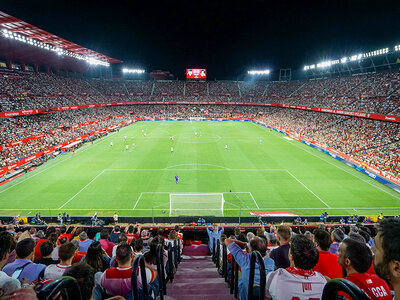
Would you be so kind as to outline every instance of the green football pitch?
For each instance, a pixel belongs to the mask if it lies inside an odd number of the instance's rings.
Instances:
[[[288,212],[304,215],[318,215],[325,210],[331,215],[376,215],[382,211],[385,215],[400,213],[400,194],[346,165],[316,150],[276,132],[251,122],[161,121],[145,121],[136,123],[91,144],[87,143],[74,153],[65,153],[49,161],[35,170],[0,187],[0,215],[34,215],[37,211],[46,216],[66,212],[73,216],[89,216],[97,212],[101,216],[111,216],[116,212],[121,216],[178,216],[182,215],[205,216],[249,216],[251,212]],[[179,175],[179,182],[175,183],[175,175]]]

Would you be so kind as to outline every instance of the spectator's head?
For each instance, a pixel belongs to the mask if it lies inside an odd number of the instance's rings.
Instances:
[[[367,232],[363,230],[359,230],[359,234],[365,239],[366,243],[370,240],[370,236]]]
[[[83,241],[87,239],[88,237],[86,232],[84,231],[82,231],[79,235],[80,242],[81,241]]]
[[[77,251],[79,248],[79,241],[75,239],[72,239],[71,242],[74,246]]]
[[[100,235],[100,239],[103,239],[108,240],[109,238],[109,231],[107,229],[103,229],[102,231],[101,229]]]
[[[127,231],[128,233],[133,234],[134,232],[134,226],[133,225],[129,225]]]
[[[68,242],[68,238],[65,236],[61,238],[60,237],[59,241],[61,245],[67,243]]]
[[[51,241],[46,241],[40,245],[40,252],[43,258],[47,258],[50,257],[53,251],[54,247],[53,243],[49,242]]]
[[[378,226],[378,232],[375,238],[375,243],[376,249],[374,259],[374,266],[376,274],[392,284],[395,290],[396,297],[400,291],[400,219],[383,219]]]
[[[227,238],[226,234],[222,234],[220,238],[221,240],[221,244],[225,244],[224,243]]]
[[[292,239],[290,246],[289,255],[290,265],[304,270],[311,270],[317,263],[319,259],[319,254],[318,250],[315,245],[310,239],[306,237],[301,235],[297,235]]]
[[[18,258],[21,259],[28,259],[33,261],[34,257],[34,255],[35,241],[31,238],[27,238],[18,242],[16,248],[16,253]]]
[[[50,234],[54,233],[56,232],[56,228],[51,226],[52,227],[47,227],[46,232],[46,237],[49,238]]]
[[[318,229],[313,230],[313,234],[314,242],[317,247],[319,251],[328,251],[331,243],[331,239],[329,233],[326,231]]]
[[[29,232],[31,236],[34,236],[37,232],[36,228],[33,227],[29,229]]]
[[[276,234],[270,233],[267,236],[267,237],[269,244],[273,245],[277,245],[278,243],[277,239],[275,235]]]
[[[349,232],[348,237],[354,240],[364,243],[366,243],[366,242],[363,236],[358,233],[353,232]]]
[[[176,238],[176,231],[175,230],[171,230],[169,233],[168,238],[170,240],[175,240]]]
[[[339,243],[343,241],[344,237],[344,233],[341,229],[337,228],[338,229],[334,229],[331,233],[331,241],[334,242],[339,242]]]
[[[179,233],[180,229],[179,225],[175,225],[174,230],[178,233]]]
[[[128,241],[126,234],[124,233],[120,233],[118,237],[118,244],[125,243],[127,243],[127,239]]]
[[[76,249],[73,243],[69,242],[64,244],[59,247],[59,258],[61,263],[65,262],[63,263],[71,264],[72,260],[74,257],[75,251]]]
[[[11,250],[11,241],[10,236],[5,234],[1,234],[0,237],[0,269],[2,268],[7,261]]]
[[[86,255],[84,259],[84,262],[90,265],[95,271],[96,272],[101,272],[103,271],[104,257],[103,250],[101,246],[101,243],[97,241],[94,241],[89,247]]]
[[[141,233],[141,237],[144,238],[148,238],[148,233],[150,233],[146,230],[143,230]]]
[[[40,239],[44,239],[45,235],[43,230],[39,230],[38,232],[37,230],[36,236]]]
[[[247,243],[248,241],[246,235],[244,233],[240,233],[237,237],[237,240],[243,242]]]
[[[249,241],[255,236],[253,232],[248,232],[246,235],[246,239]]]
[[[143,249],[143,240],[140,238],[139,238],[135,240],[134,246],[135,252],[141,252]]]
[[[77,263],[68,268],[64,273],[63,276],[70,276],[76,279],[78,283],[80,289],[82,300],[88,300],[92,299],[92,295],[95,284],[94,271],[88,264],[84,263]]]
[[[347,275],[354,273],[366,273],[371,266],[372,262],[372,253],[369,247],[364,243],[359,242],[350,238],[346,238],[340,245],[339,250],[338,262],[340,266],[344,269]]]
[[[239,227],[235,227],[237,228],[234,228],[234,234],[237,238],[239,236],[241,232]]]
[[[291,233],[289,226],[284,225],[280,225],[277,229],[277,238],[280,244],[288,243],[290,239]]]
[[[119,244],[116,251],[116,260],[118,263],[118,264],[120,267],[124,265],[130,265],[133,257],[133,254],[131,246],[127,244]]]
[[[120,233],[121,227],[119,225],[115,225],[117,226],[114,226],[114,232],[118,233],[119,231]]]
[[[60,232],[61,234],[65,234],[66,232],[66,226],[64,225],[63,224],[60,228]]]
[[[259,251],[260,253],[263,257],[266,255],[267,247],[265,240],[259,237],[255,236],[250,240],[250,246],[252,251]]]
[[[57,245],[58,235],[54,232],[48,235],[48,241],[52,243],[54,246],[55,247]]]

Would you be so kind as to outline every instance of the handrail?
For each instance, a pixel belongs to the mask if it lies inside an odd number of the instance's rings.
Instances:
[[[217,269],[221,268],[220,267],[220,241],[221,240],[217,239],[216,250],[216,261],[215,261]]]
[[[337,295],[339,291],[344,291],[342,292],[346,293],[351,299],[366,300],[370,298],[357,286],[353,283],[347,280],[338,278],[339,279],[333,279],[327,282],[327,283],[324,288],[321,300],[335,300]]]
[[[171,243],[168,243],[168,259],[167,261],[168,265],[167,280],[165,281],[169,281],[168,280],[172,283],[174,278],[174,265],[175,267],[174,259],[174,255],[173,255],[175,250],[172,246]]]
[[[251,255],[250,266],[249,284],[248,287],[248,300],[258,299],[262,300],[264,299],[266,282],[266,273],[265,268],[264,261],[261,254],[257,251],[253,251]],[[258,298],[253,296],[254,281],[255,273],[255,269],[256,259],[258,262],[258,266],[260,274],[260,289]]]
[[[166,295],[166,285],[165,272],[163,255],[164,249],[163,245],[159,244],[158,243],[156,251],[157,255],[156,254],[157,266],[157,271],[159,282],[159,291],[160,299],[162,300],[164,299],[164,295]]]
[[[227,247],[223,242],[222,247],[222,273],[226,283],[227,281],[228,283],[227,264]]]
[[[66,299],[74,299],[78,300],[82,299],[81,294],[80,288],[75,278],[70,276],[63,276],[59,278],[44,286],[37,294],[38,299],[43,300],[53,299],[55,295],[61,291],[65,290],[66,294]]]
[[[133,264],[132,272],[131,277],[132,295],[134,300],[140,300],[139,292],[138,287],[138,280],[137,276],[138,266],[140,269],[141,278],[142,284],[142,289],[144,296],[148,296],[147,278],[146,273],[144,256],[142,255],[138,255],[135,260]]]
[[[213,238],[213,242],[212,253],[212,260],[215,264],[216,260],[216,238]]]
[[[175,239],[174,242],[173,250],[174,252],[174,265],[176,269],[178,268],[180,256],[180,241],[179,239]]]
[[[237,298],[238,294],[238,279],[239,267],[235,260],[233,256],[232,257],[232,271],[229,284],[230,286],[230,294],[234,294],[234,297]]]

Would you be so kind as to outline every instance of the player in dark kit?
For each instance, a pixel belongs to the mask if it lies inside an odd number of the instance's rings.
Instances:
[[[177,176],[179,175],[175,175],[175,180],[177,185],[178,183],[179,177]]]

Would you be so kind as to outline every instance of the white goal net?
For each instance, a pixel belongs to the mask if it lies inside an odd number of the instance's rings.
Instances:
[[[223,193],[170,193],[170,216],[211,216],[209,215],[218,216],[223,216],[224,204],[224,200]]]

